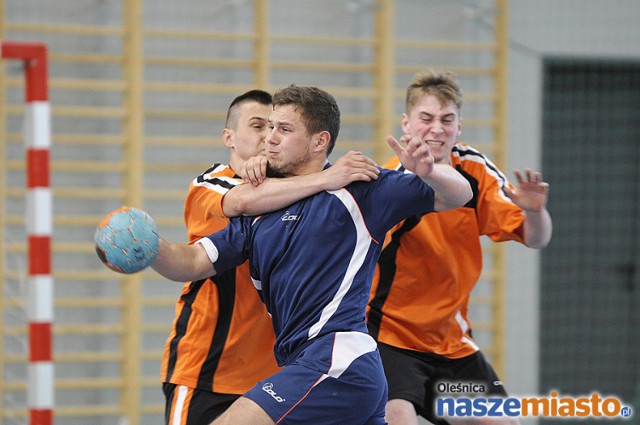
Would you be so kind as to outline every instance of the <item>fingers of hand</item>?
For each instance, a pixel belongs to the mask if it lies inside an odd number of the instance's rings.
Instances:
[[[423,142],[420,140],[415,141],[415,138],[413,142],[412,140],[412,144],[415,143],[414,147],[413,154],[415,157],[426,158],[432,158],[428,144]]]
[[[540,183],[542,180],[542,174],[539,172],[534,171],[528,168],[524,171],[526,172],[527,179],[529,182],[536,183]]]
[[[516,176],[517,180],[520,185],[528,184],[543,185],[547,185],[543,180],[542,173],[528,168],[524,169],[524,173],[519,170],[514,170],[514,175]]]
[[[387,141],[388,145],[392,148],[397,155],[401,155],[400,154],[402,150],[398,142],[393,136],[389,135],[388,137],[387,135]]]
[[[350,168],[350,173],[358,175],[366,175],[370,179],[376,179],[380,172],[380,171],[376,165],[373,161],[368,161],[363,158],[360,162],[354,162]]]
[[[399,142],[404,146],[405,146],[410,143],[411,139],[412,141],[412,136],[409,134],[403,134],[400,138]]]
[[[374,167],[377,167],[378,165],[374,160],[368,157],[363,155],[363,157],[364,161],[368,163],[370,165]]]
[[[537,192],[546,194],[549,190],[549,184],[545,182],[541,182],[537,184]]]
[[[369,168],[366,172],[372,181],[373,180],[377,179],[380,173],[380,170],[376,167],[372,167],[374,168]]]
[[[364,155],[361,152],[357,151],[350,151],[346,154],[345,154],[344,158],[352,160],[361,160]]]
[[[249,183],[253,184],[254,186],[260,184],[264,180],[266,173],[266,168],[267,162],[265,158],[250,160],[245,163],[245,176],[244,180]]]

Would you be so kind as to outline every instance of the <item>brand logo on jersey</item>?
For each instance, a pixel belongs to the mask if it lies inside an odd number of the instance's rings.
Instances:
[[[262,390],[266,392],[268,394],[278,402],[281,403],[285,401],[286,400],[282,397],[278,396],[274,390],[273,389],[273,384],[271,383],[266,383],[262,386]]]
[[[288,212],[287,210],[284,215],[281,217],[281,221],[297,221],[301,218],[300,217],[299,215],[290,214],[289,210]]]

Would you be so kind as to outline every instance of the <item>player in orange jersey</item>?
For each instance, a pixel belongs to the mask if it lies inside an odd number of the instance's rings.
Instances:
[[[433,404],[439,393],[438,383],[460,384],[479,383],[487,394],[503,395],[507,394],[491,365],[483,356],[471,335],[471,324],[467,315],[469,297],[481,273],[482,261],[480,237],[486,235],[496,242],[514,240],[533,248],[544,248],[551,238],[552,223],[545,206],[548,195],[548,184],[543,181],[540,172],[528,171],[514,171],[520,188],[515,189],[500,170],[485,156],[470,146],[455,142],[461,130],[461,111],[463,96],[458,83],[451,74],[427,71],[417,74],[406,92],[406,110],[402,116],[403,142],[418,137],[427,143],[436,162],[450,164],[470,182],[474,195],[472,200],[464,206],[453,210],[411,217],[400,223],[388,233],[385,247],[378,262],[378,272],[373,282],[368,314],[368,325],[370,332],[378,342],[389,386],[389,399],[386,418],[390,425],[416,425],[418,414],[437,424],[455,423],[449,418],[437,418],[433,412]],[[384,166],[402,170],[400,162],[395,156]]]
[[[166,399],[165,425],[191,425],[208,424],[228,408],[231,403],[255,385],[257,381],[278,371],[273,352],[275,340],[271,320],[250,278],[248,262],[234,269],[211,278],[186,283],[176,306],[176,318],[163,355],[161,375]],[[214,165],[191,182],[185,203],[184,214],[190,243],[226,227],[230,217],[263,210],[279,204],[283,206],[324,189],[337,189],[354,180],[375,178],[378,172],[373,162],[359,153],[351,152],[336,161],[334,166],[320,173],[288,179],[279,179],[277,187],[270,182],[262,185],[248,198],[243,191],[232,190],[244,182],[238,174],[246,174],[245,164],[251,173],[256,173],[254,166],[262,161],[246,161],[264,152],[264,141],[269,131],[268,118],[272,110],[270,93],[259,90],[252,90],[235,98],[230,105],[222,138],[229,151],[229,163]],[[260,199],[267,199],[269,203],[266,207]]]

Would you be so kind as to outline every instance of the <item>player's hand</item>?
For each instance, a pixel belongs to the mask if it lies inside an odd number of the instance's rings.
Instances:
[[[389,145],[394,151],[405,168],[424,179],[433,171],[435,160],[430,151],[428,144],[419,137],[405,134],[397,141],[391,134],[386,138]]]
[[[516,191],[505,185],[505,192],[517,206],[526,211],[533,212],[539,212],[545,209],[548,196],[549,184],[542,180],[542,174],[527,168],[522,173],[519,169],[514,171],[518,184]]]
[[[337,159],[333,165],[322,171],[321,176],[326,181],[325,190],[337,190],[355,181],[370,181],[378,178],[380,171],[376,163],[361,152],[353,151],[349,151],[344,155]]]
[[[265,155],[258,155],[248,159],[243,165],[242,169],[238,171],[243,180],[247,183],[257,186],[265,180],[267,171],[267,165],[268,161]]]

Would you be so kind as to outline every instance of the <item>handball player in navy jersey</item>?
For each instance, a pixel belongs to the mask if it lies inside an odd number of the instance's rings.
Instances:
[[[282,208],[259,215],[233,218],[226,228],[191,245],[160,241],[158,257],[150,266],[164,277],[180,282],[201,279],[232,269],[248,259],[252,281],[272,318],[276,339],[274,350],[277,361],[283,368],[275,374],[259,382],[211,424],[217,425],[330,424],[384,424],[387,385],[376,343],[368,334],[365,316],[372,278],[386,233],[393,225],[410,216],[460,207],[472,198],[470,184],[449,165],[435,164],[427,144],[415,137],[402,144],[389,135],[388,142],[410,173],[382,169],[377,178],[356,181],[339,190],[326,190]],[[328,159],[336,143],[340,126],[340,112],[334,97],[320,88],[292,85],[275,92],[266,145],[266,157],[270,175],[288,177],[311,174],[331,166]],[[233,190],[260,191],[261,184],[244,184]]]

